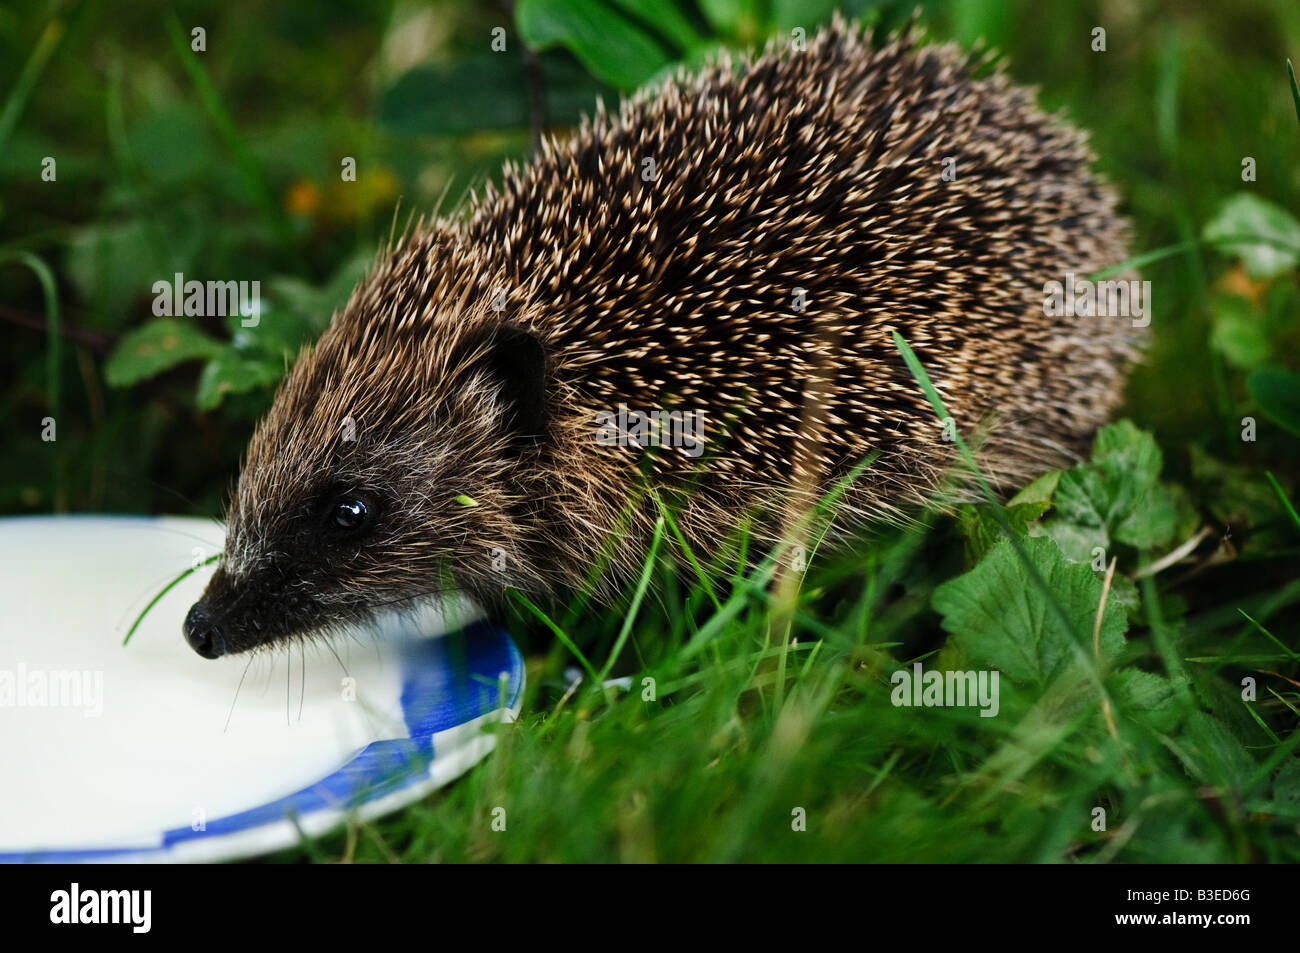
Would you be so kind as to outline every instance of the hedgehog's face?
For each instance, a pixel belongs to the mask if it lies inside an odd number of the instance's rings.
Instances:
[[[527,479],[520,477],[538,451],[545,424],[545,353],[532,334],[499,326],[455,342],[468,356],[435,364],[389,360],[380,368],[339,348],[341,331],[333,330],[294,369],[254,439],[227,522],[223,561],[185,621],[186,640],[201,656],[213,658],[366,623],[384,609],[405,610],[452,590],[486,591],[509,581],[497,552],[518,542],[520,512],[528,508]]]

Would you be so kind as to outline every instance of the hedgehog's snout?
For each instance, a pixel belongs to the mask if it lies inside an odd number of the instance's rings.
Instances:
[[[226,654],[227,648],[224,632],[214,616],[201,600],[194,604],[187,615],[183,627],[185,638],[193,650],[202,657],[213,660]]]

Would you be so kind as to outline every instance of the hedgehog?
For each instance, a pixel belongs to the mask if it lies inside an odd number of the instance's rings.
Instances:
[[[301,352],[251,439],[229,508],[224,556],[183,626],[189,644],[208,658],[319,636],[460,593],[494,606],[508,589],[548,600],[578,589],[608,599],[640,571],[655,532],[695,558],[724,552],[743,523],[751,543],[779,541],[789,513],[844,485],[835,525],[844,536],[932,499],[956,461],[944,425],[978,440],[978,463],[1001,493],[1074,459],[1120,400],[1126,370],[1139,353],[1136,321],[1059,315],[1044,304],[1045,285],[1123,262],[1130,232],[1081,132],[1045,112],[989,58],[923,40],[914,26],[881,41],[838,17],[802,44],[716,58],[593,114],[568,139],[547,138],[528,164],[507,163],[499,188],[488,185],[454,214],[420,221],[391,241],[316,344]],[[890,337],[894,330],[912,345],[952,417],[940,422]],[[676,533],[662,533],[664,509],[674,513]]]

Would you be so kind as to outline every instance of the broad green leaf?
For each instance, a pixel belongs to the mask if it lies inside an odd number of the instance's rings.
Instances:
[[[1289,212],[1250,193],[1238,193],[1225,201],[1203,231],[1204,240],[1219,244],[1220,251],[1240,257],[1249,276],[1256,279],[1273,277],[1294,267],[1300,259],[1300,224]]]
[[[199,381],[196,399],[197,406],[203,410],[210,410],[218,406],[227,394],[243,393],[274,384],[283,373],[283,365],[264,360],[253,360],[242,357],[232,349],[228,349],[219,356],[210,361],[204,368]]]
[[[190,321],[170,318],[164,318],[151,321],[125,335],[115,348],[105,367],[105,379],[110,386],[125,387],[160,373],[184,361],[213,357],[222,352],[221,343],[205,334]]]
[[[512,52],[471,54],[451,63],[417,67],[405,73],[380,96],[376,119],[387,131],[401,135],[457,135],[478,131],[528,128],[531,120],[527,81],[522,56]],[[566,124],[575,122],[584,111],[590,111],[603,88],[574,63],[550,55],[542,57],[547,122]]]
[[[1300,375],[1275,366],[1266,366],[1257,369],[1248,376],[1247,385],[1249,393],[1269,419],[1296,435],[1300,436]]]
[[[1131,421],[1122,420],[1103,427],[1095,437],[1092,455],[1094,464],[1121,469],[1131,474],[1138,484],[1149,484],[1158,479],[1163,463],[1162,455],[1153,437],[1137,428]]]
[[[1157,731],[1166,732],[1173,730],[1178,724],[1180,712],[1174,687],[1168,678],[1133,668],[1127,668],[1115,673],[1115,695],[1120,711]]]
[[[1035,508],[1040,507],[1039,515],[1051,506],[1054,494],[1062,474],[1061,470],[1051,470],[1037,478],[1017,493],[1008,503],[1008,508],[1023,507]]]
[[[1230,364],[1240,369],[1250,370],[1272,358],[1273,349],[1263,317],[1243,297],[1232,295],[1216,297],[1213,306],[1213,328],[1211,336],[1211,345],[1221,353]]]
[[[1013,531],[1020,537],[1030,532],[1030,524],[1039,519],[1051,506],[1052,497],[1062,471],[1050,471],[1038,478],[1014,496],[1004,508],[1004,514]],[[967,544],[966,549],[969,562],[976,563],[1003,535],[1000,524],[990,507],[984,503],[959,506],[958,516]]]
[[[203,240],[198,222],[189,222],[180,214],[174,214],[164,223],[140,220],[94,225],[78,230],[69,243],[66,264],[68,274],[80,297],[108,315],[119,327],[127,323],[127,312],[133,304],[152,301],[154,282],[172,280],[176,270],[188,275]]]
[[[1062,473],[1054,497],[1055,512],[1045,527],[1072,560],[1090,561],[1096,546],[1108,551],[1113,541],[1144,549],[1166,545],[1172,540],[1178,521],[1178,509],[1173,495],[1158,481],[1163,457],[1152,436],[1137,429],[1130,421],[1121,421],[1104,427],[1095,438],[1092,461]]]
[[[976,568],[936,588],[932,605],[943,617],[943,625],[974,665],[997,670],[1017,683],[1043,688],[1069,664],[1075,653],[1075,642],[1051,610],[1045,594],[1033,583],[1025,566],[1008,540],[1001,540]],[[1039,536],[1022,540],[1026,553],[1069,618],[1076,621],[1077,632],[1091,634],[1103,584],[1087,566],[1067,561],[1053,540]],[[1113,658],[1124,646],[1123,634],[1127,626],[1123,607],[1108,599],[1099,635],[1102,660]]]
[[[674,0],[611,0],[612,4],[642,23],[650,26],[673,43],[679,51],[687,51],[706,42]]]
[[[562,45],[570,50],[593,76],[624,90],[636,89],[675,59],[653,38],[627,17],[600,0],[521,0],[516,12],[516,24],[529,47],[540,50]]]
[[[760,18],[758,12],[758,0],[699,0],[699,8],[717,35],[749,42],[756,39],[760,32]]]

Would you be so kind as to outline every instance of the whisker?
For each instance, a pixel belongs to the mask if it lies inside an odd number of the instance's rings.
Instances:
[[[223,735],[228,729],[233,713],[236,704],[246,676],[255,656],[250,655],[237,686],[236,692],[223,730]]]
[[[305,674],[306,670],[305,653],[305,646],[300,641],[300,701],[297,720],[301,724],[303,708],[305,699]]]

